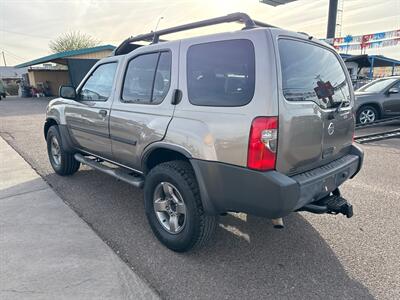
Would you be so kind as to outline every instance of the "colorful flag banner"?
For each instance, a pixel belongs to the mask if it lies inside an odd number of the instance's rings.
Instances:
[[[400,45],[400,37],[395,39],[380,41],[371,41],[364,44],[354,44],[334,45],[333,47],[341,52],[348,51],[354,51],[364,49],[370,49],[375,48],[388,47]]]
[[[388,47],[395,46],[400,44],[400,29],[396,30],[375,33],[356,36],[348,35],[344,37],[340,37],[331,39],[322,39],[326,42],[330,44],[339,51],[368,49],[373,48]]]

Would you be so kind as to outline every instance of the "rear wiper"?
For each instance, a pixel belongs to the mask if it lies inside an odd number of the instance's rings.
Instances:
[[[335,113],[339,113],[339,112],[342,107],[344,103],[350,103],[350,101],[348,100],[342,100],[338,106],[337,107],[335,111]]]
[[[331,112],[328,116],[328,120],[330,120],[334,119],[336,115],[340,112],[340,110],[342,107],[344,103],[350,103],[350,101],[348,100],[342,100],[338,106],[336,107],[335,111]]]

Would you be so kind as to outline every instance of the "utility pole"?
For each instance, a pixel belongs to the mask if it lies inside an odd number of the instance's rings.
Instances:
[[[4,66],[7,66],[5,56],[4,51],[2,51],[3,60],[4,64]]]
[[[338,1],[339,0],[330,0],[329,3],[328,21],[327,30],[327,34],[326,38],[334,38],[335,36],[335,31],[337,15]]]
[[[342,36],[342,28],[343,18],[344,4],[344,0],[339,0],[338,3],[337,14],[336,31],[335,36],[340,37]]]

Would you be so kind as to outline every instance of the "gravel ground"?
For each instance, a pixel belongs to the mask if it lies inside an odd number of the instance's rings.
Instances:
[[[100,237],[109,244],[122,259],[165,298],[176,299],[229,299],[291,298],[302,299],[400,299],[400,236],[398,232],[400,225],[400,189],[399,170],[400,140],[390,140],[362,145],[366,155],[364,167],[356,178],[345,183],[341,192],[353,204],[355,215],[350,220],[342,216],[316,215],[305,213],[294,213],[285,219],[285,230],[274,230],[269,220],[245,215],[229,215],[220,219],[220,226],[212,243],[207,247],[189,254],[176,254],[163,247],[153,236],[145,218],[141,191],[98,172],[84,167],[72,177],[62,177],[55,175],[48,162],[42,128],[47,101],[43,99],[26,99],[10,98],[0,102],[0,133],[33,167],[80,217],[87,222]]]

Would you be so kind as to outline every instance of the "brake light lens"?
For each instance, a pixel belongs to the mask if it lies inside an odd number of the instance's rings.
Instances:
[[[277,144],[278,130],[278,117],[258,117],[253,120],[250,131],[248,150],[247,167],[251,169],[263,171],[271,170],[275,169],[276,161]]]

